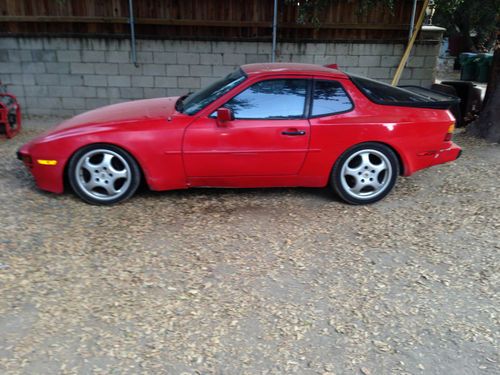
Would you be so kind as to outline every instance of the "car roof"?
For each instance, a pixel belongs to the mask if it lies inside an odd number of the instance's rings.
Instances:
[[[294,63],[258,63],[254,64],[248,64],[240,66],[247,75],[258,75],[279,74],[321,75],[328,76],[332,78],[349,78],[346,74],[338,70],[324,66],[312,64]]]

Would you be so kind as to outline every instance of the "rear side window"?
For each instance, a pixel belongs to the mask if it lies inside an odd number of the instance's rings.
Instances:
[[[340,83],[336,81],[329,81],[317,80],[314,84],[313,98],[311,114],[312,117],[345,112],[349,111],[353,108],[353,104]]]
[[[420,103],[425,103],[430,101],[424,97],[404,89],[396,87],[383,83],[366,78],[353,75],[349,75],[353,82],[369,99],[378,104],[395,105],[400,105]]]
[[[224,106],[232,110],[236,119],[276,119],[299,118],[304,117],[305,101],[307,94],[307,89],[308,81],[304,79],[277,79],[258,82],[245,90],[227,102]]]

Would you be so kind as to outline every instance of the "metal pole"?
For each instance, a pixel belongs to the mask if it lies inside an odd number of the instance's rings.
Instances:
[[[271,60],[274,64],[276,56],[276,51],[277,23],[277,14],[278,0],[274,0],[274,9],[273,22],[272,29],[273,27],[272,34],[272,53]]]
[[[133,0],[128,0],[129,6],[129,20],[131,36],[131,56],[132,62],[137,68],[138,64],[137,65],[136,49],[135,27],[135,25],[133,7]]]
[[[415,18],[416,12],[417,0],[413,0],[413,4],[411,16],[410,25],[409,35],[408,39],[410,40],[413,34],[414,28]]]

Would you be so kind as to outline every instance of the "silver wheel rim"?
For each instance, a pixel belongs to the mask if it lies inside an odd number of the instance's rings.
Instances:
[[[118,198],[126,193],[131,183],[131,170],[129,165],[125,159],[116,152],[106,149],[96,149],[86,153],[79,159],[74,172],[78,186],[84,193],[90,197],[100,201],[108,201]]]
[[[393,171],[391,163],[385,154],[379,151],[371,149],[365,149],[353,153],[344,163],[341,170],[341,184],[345,191],[351,196],[358,199],[371,199],[383,193],[389,185],[391,180]]]

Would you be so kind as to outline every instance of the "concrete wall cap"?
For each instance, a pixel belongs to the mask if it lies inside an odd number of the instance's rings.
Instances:
[[[422,27],[422,31],[425,32],[442,32],[446,31],[446,29],[442,27],[431,25],[425,25],[423,26]]]

